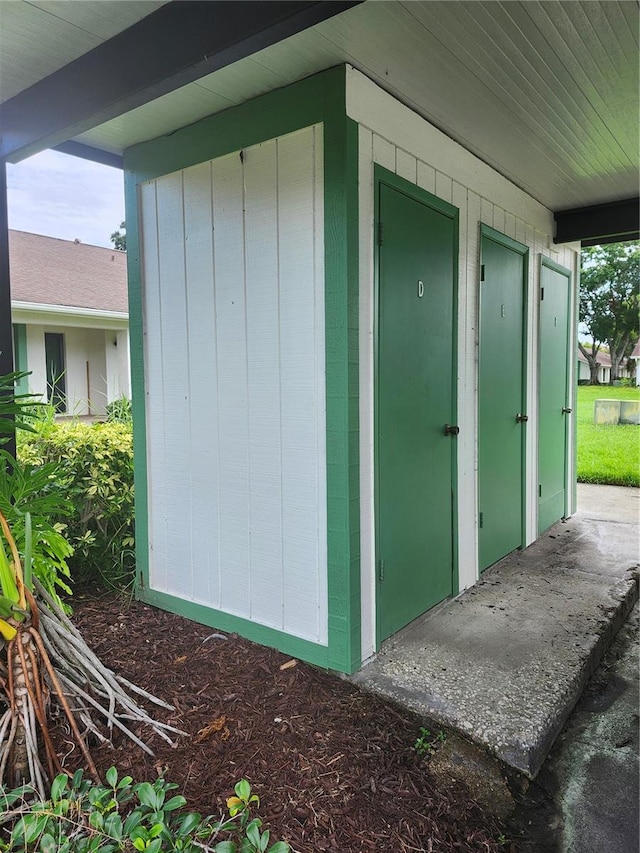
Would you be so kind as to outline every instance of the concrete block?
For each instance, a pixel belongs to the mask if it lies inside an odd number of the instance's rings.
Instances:
[[[617,425],[620,420],[621,401],[616,399],[598,399],[595,401],[594,420],[595,425]]]
[[[640,400],[621,400],[619,424],[629,424],[640,425]]]

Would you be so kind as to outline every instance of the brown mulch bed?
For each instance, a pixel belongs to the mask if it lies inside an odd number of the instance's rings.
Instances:
[[[158,709],[155,716],[188,732],[173,748],[156,736],[149,742],[155,753],[153,759],[116,734],[113,746],[101,745],[92,750],[100,772],[113,765],[138,781],[153,780],[159,773],[178,785],[192,810],[219,815],[237,780],[247,778],[261,800],[260,814],[275,839],[287,840],[296,853],[377,853],[413,851],[505,851],[498,839],[504,829],[460,788],[441,792],[430,777],[428,761],[412,749],[423,721],[413,714],[366,693],[334,675],[229,634],[224,640],[212,629],[149,606],[112,597],[75,596],[74,621],[91,647],[113,670],[175,705],[173,713]]]

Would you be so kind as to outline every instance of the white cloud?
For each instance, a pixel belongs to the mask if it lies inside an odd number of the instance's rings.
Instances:
[[[71,240],[78,239],[91,245],[111,246],[109,237],[124,219],[124,192],[122,171],[48,149],[16,165],[7,165],[9,228]]]

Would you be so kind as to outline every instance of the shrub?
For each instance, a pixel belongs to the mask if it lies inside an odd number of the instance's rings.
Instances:
[[[135,568],[134,539],[133,456],[131,427],[120,423],[54,423],[46,421],[36,425],[36,433],[22,435],[19,447],[19,456],[22,462],[37,466],[53,463],[57,464],[56,479],[74,510],[68,517],[55,517],[55,522],[66,525],[65,534],[74,552],[69,562],[74,580],[82,584],[101,578],[110,586],[124,587],[133,582]]]
[[[108,422],[124,423],[130,425],[132,424],[132,404],[129,398],[123,396],[106,405],[106,414]]]
[[[257,796],[252,793],[248,782],[244,779],[235,786],[236,795],[227,801],[228,815],[216,820],[211,817],[203,819],[198,813],[182,811],[187,801],[180,795],[166,796],[178,787],[158,777],[154,783],[144,782],[135,785],[129,776],[119,777],[113,766],[106,774],[106,785],[84,780],[80,770],[70,779],[62,773],[52,783],[50,800],[29,800],[29,789],[25,787],[4,793],[0,788],[0,824],[9,824],[0,840],[0,850],[9,853],[36,851],[44,853],[115,853],[126,851],[200,853],[204,850],[218,853],[288,853],[290,845],[279,841],[269,847],[269,830],[261,831],[261,819],[250,815],[259,804]]]

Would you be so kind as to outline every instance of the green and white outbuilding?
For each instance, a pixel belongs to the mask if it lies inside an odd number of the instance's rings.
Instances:
[[[600,153],[590,159],[587,145],[556,168],[543,137],[554,128],[575,130],[573,94],[565,96],[566,116],[545,120],[541,139],[526,137],[549,93],[530,68],[517,104],[506,80],[515,56],[516,30],[530,5],[538,57],[551,64],[541,37],[583,23],[589,9],[545,11],[545,4],[398,3],[257,5],[266,7],[324,7],[325,21],[210,74],[245,95],[223,103],[202,87],[198,109],[182,87],[72,137],[76,144],[116,148],[125,171],[137,508],[138,596],[153,604],[334,670],[351,673],[376,654],[385,639],[425,612],[473,585],[485,569],[513,550],[529,545],[552,524],[576,510],[574,413],[576,308],[581,239],[615,240],[635,229],[626,162],[586,179],[586,167],[603,160],[602,127],[589,137]],[[409,26],[416,16],[437,42],[435,6],[445,15],[499,15],[504,27],[493,35],[508,61],[489,98],[486,78],[474,95],[454,73],[449,46],[424,79]],[[565,207],[581,208],[563,219],[531,178],[550,168],[549,186],[577,183]],[[489,110],[473,138],[453,132],[441,115],[442,93],[449,93],[452,115]],[[493,137],[491,103],[501,86],[518,127],[509,141]],[[626,46],[630,11],[623,2],[604,15]],[[614,143],[628,151],[632,131],[620,125]],[[459,55],[469,56],[475,34],[469,29]],[[385,51],[380,60],[363,34]],[[483,75],[461,62],[476,83]],[[580,73],[596,73],[586,60]],[[479,156],[493,145],[496,156]]]

